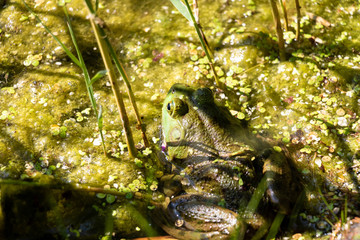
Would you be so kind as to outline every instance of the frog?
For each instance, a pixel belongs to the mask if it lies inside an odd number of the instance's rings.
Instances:
[[[232,115],[228,109],[217,102],[211,89],[206,87],[196,89],[184,84],[177,83],[171,87],[163,103],[162,110],[162,149],[165,154],[168,173],[162,177],[163,190],[167,200],[163,203],[161,227],[169,234],[179,239],[228,239],[237,234],[249,234],[256,238],[262,238],[270,225],[270,218],[276,213],[285,215],[290,213],[292,204],[291,193],[292,176],[287,157],[270,143],[252,134],[244,122]],[[266,189],[256,210],[249,211],[249,202],[261,181]],[[261,210],[267,213],[260,214]]]

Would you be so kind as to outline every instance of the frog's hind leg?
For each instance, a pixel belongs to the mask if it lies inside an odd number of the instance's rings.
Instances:
[[[279,213],[285,214],[289,214],[291,211],[290,207],[292,186],[291,178],[291,171],[286,158],[283,154],[270,149],[271,152],[265,160],[263,167],[263,172],[266,179],[266,184],[267,188],[266,192],[271,202]]]
[[[241,230],[245,229],[245,224],[238,218],[238,214],[232,211],[217,205],[217,199],[198,195],[181,195],[172,199],[165,211],[165,215],[163,219],[167,222],[161,226],[166,232],[175,237],[181,239],[229,239],[236,230]]]

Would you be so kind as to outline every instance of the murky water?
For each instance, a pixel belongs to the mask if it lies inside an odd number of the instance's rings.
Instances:
[[[215,57],[218,75],[232,93],[227,95],[216,87],[195,31],[169,1],[138,0],[100,1],[99,16],[105,21],[107,33],[130,78],[140,112],[147,127],[148,136],[159,147],[161,105],[168,89],[176,82],[197,86],[207,86],[213,89],[219,102],[229,107],[237,117],[248,120],[251,131],[287,145],[296,166],[310,186],[307,196],[311,204],[303,214],[303,219],[318,229],[310,235],[318,237],[332,230],[325,217],[335,224],[330,211],[316,193],[319,187],[337,212],[345,209],[344,192],[349,194],[349,217],[359,215],[359,209],[355,201],[359,188],[358,180],[360,139],[359,100],[360,86],[359,1],[300,1],[302,34],[301,42],[294,41],[296,11],[292,1],[288,1],[289,31],[285,33],[288,61],[279,63],[275,29],[268,1],[228,0],[216,0],[200,1],[200,21]],[[80,69],[68,59],[58,44],[35,20],[20,1],[8,0],[0,10],[0,176],[4,179],[19,179],[52,182],[87,184],[93,186],[104,186],[127,193],[151,191],[157,184],[157,178],[147,175],[153,167],[146,164],[146,157],[134,160],[128,158],[121,124],[109,82],[105,77],[93,84],[97,103],[102,106],[107,150],[111,158],[105,157],[102,151],[95,117],[92,110]],[[43,228],[34,237],[52,236],[93,237],[105,236],[106,227],[112,228],[118,238],[154,234],[146,223],[137,221],[136,213],[146,216],[148,204],[119,198],[114,203],[105,196],[65,191],[1,185],[2,193],[2,212],[0,219],[6,234],[30,240],[35,228]],[[92,76],[104,67],[87,16],[87,11],[82,1],[73,1],[67,5],[78,42]],[[27,2],[57,37],[75,53],[61,7],[54,1]],[[141,146],[141,136],[135,125],[136,121],[126,95],[125,100],[136,142]],[[32,211],[20,216],[28,208],[40,209],[31,219]],[[324,207],[321,217],[316,210],[320,204]],[[84,202],[80,212],[79,201]]]

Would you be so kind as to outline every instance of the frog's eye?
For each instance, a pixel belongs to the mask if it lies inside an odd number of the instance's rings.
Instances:
[[[169,102],[168,103],[166,106],[167,111],[172,118],[176,118],[185,115],[187,112],[188,114],[188,106],[182,99],[178,98],[175,98]]]
[[[200,88],[193,93],[193,97],[196,103],[199,104],[203,104],[210,103],[214,102],[214,98],[211,89],[207,88]]]

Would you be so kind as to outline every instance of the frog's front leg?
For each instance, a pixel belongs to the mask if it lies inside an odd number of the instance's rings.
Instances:
[[[290,208],[291,196],[291,188],[292,184],[291,179],[291,171],[286,158],[282,153],[274,151],[273,149],[267,149],[267,156],[264,162],[263,168],[263,172],[266,179],[267,191],[267,195],[270,199],[279,213],[285,214],[289,214],[291,210]]]
[[[234,212],[218,205],[219,199],[217,198],[194,195],[186,194],[188,195],[181,195],[172,199],[167,208],[166,211],[167,224],[163,228],[166,232],[175,237],[182,239],[226,239],[230,237],[232,233],[237,232],[234,230],[239,230],[243,232],[245,228],[245,224],[239,219],[237,214]]]

